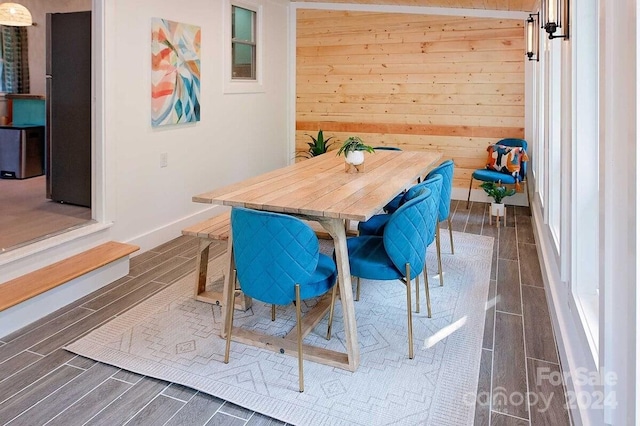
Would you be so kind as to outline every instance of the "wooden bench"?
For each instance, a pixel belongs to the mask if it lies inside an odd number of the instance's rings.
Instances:
[[[139,249],[139,246],[111,241],[100,245],[83,252],[11,280],[0,284],[0,312],[18,304],[97,269],[131,254]]]
[[[194,295],[197,300],[218,305],[222,304],[223,296],[221,291],[209,291],[206,289],[209,254],[210,247],[214,241],[228,241],[230,230],[230,210],[212,217],[204,221],[188,227],[182,230],[182,234],[199,238],[199,246],[198,253],[196,257],[196,268],[195,291]],[[251,305],[251,299],[238,290],[236,296],[235,309],[247,310]],[[309,221],[309,225],[314,229],[318,238],[325,239],[332,239],[329,235],[318,222]],[[354,235],[355,231],[349,231],[348,235]]]

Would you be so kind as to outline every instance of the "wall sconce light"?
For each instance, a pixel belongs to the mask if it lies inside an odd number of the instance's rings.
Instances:
[[[0,25],[11,26],[32,26],[32,17],[30,12],[25,6],[15,3],[0,3]]]
[[[529,17],[526,21],[526,55],[530,61],[534,60],[539,61],[539,13],[531,14],[530,13]]]
[[[560,38],[569,39],[569,0],[542,0],[542,26],[549,35],[549,39]],[[555,34],[559,30],[563,30],[563,34]]]

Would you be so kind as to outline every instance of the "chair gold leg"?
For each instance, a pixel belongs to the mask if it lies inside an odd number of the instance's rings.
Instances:
[[[470,181],[468,196],[467,203],[467,209],[469,209],[470,203],[470,196],[473,180],[473,176]]]
[[[436,226],[436,245],[437,249],[438,267],[439,274],[440,286],[443,286],[444,282],[443,279],[443,275],[441,257],[440,231],[437,221]]]
[[[429,284],[428,281],[428,273],[426,263],[423,270],[423,272],[425,283],[424,282],[425,288],[425,295],[427,302],[427,308],[428,318],[431,318],[432,314],[430,298]]]
[[[419,289],[419,276],[417,275],[415,279],[415,283],[416,289],[415,288],[416,298],[416,313],[420,313],[420,308]]]
[[[356,294],[355,301],[359,301],[360,297],[360,277],[356,277]]]
[[[231,304],[227,307],[226,324],[226,343],[224,363],[229,363],[229,357],[231,340],[232,326],[234,313],[235,299],[235,291],[232,291],[231,300]],[[232,281],[230,282],[235,283],[236,277],[236,272],[237,271],[233,270],[233,276],[231,277]]]
[[[335,304],[336,294],[338,286],[338,283],[336,283],[333,288],[332,290],[331,303],[329,317],[328,323],[328,327],[326,339],[330,341],[332,329],[332,325],[334,313],[334,308]]]
[[[450,236],[451,254],[454,254],[454,243],[453,239],[452,230],[451,218],[450,215],[447,219],[448,224],[448,228]]]
[[[276,317],[276,308],[275,304],[272,304],[271,307],[271,320],[274,321],[275,321]]]
[[[406,267],[407,305],[408,329],[409,351],[409,359],[414,359],[413,344],[412,321],[412,313],[411,290],[411,281],[410,276],[411,268],[409,263],[407,263]]]
[[[300,288],[299,284],[295,284],[295,289],[296,303],[297,335],[298,356],[299,372],[299,391],[304,392],[303,362],[302,341],[301,306],[300,292]]]

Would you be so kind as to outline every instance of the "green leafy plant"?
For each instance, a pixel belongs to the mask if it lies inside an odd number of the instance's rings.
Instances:
[[[514,195],[517,191],[514,189],[508,189],[504,186],[500,186],[493,182],[485,182],[480,185],[485,191],[489,196],[493,198],[496,204],[502,204],[502,200],[506,197]]]
[[[309,146],[308,150],[304,152],[300,152],[296,157],[311,158],[322,154],[327,152],[332,144],[328,142],[335,137],[324,138],[323,132],[321,129],[318,131],[317,138],[309,134],[304,134],[311,138],[313,142],[306,142]]]
[[[338,156],[341,155],[347,156],[349,152],[358,151],[365,151],[370,153],[374,153],[374,149],[370,146],[366,145],[360,137],[356,136],[351,136],[345,140],[343,144],[340,148],[337,153]]]

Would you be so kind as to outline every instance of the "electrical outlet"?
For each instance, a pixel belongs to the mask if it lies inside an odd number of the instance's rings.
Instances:
[[[163,168],[168,166],[168,153],[161,153],[160,156],[160,167]]]

